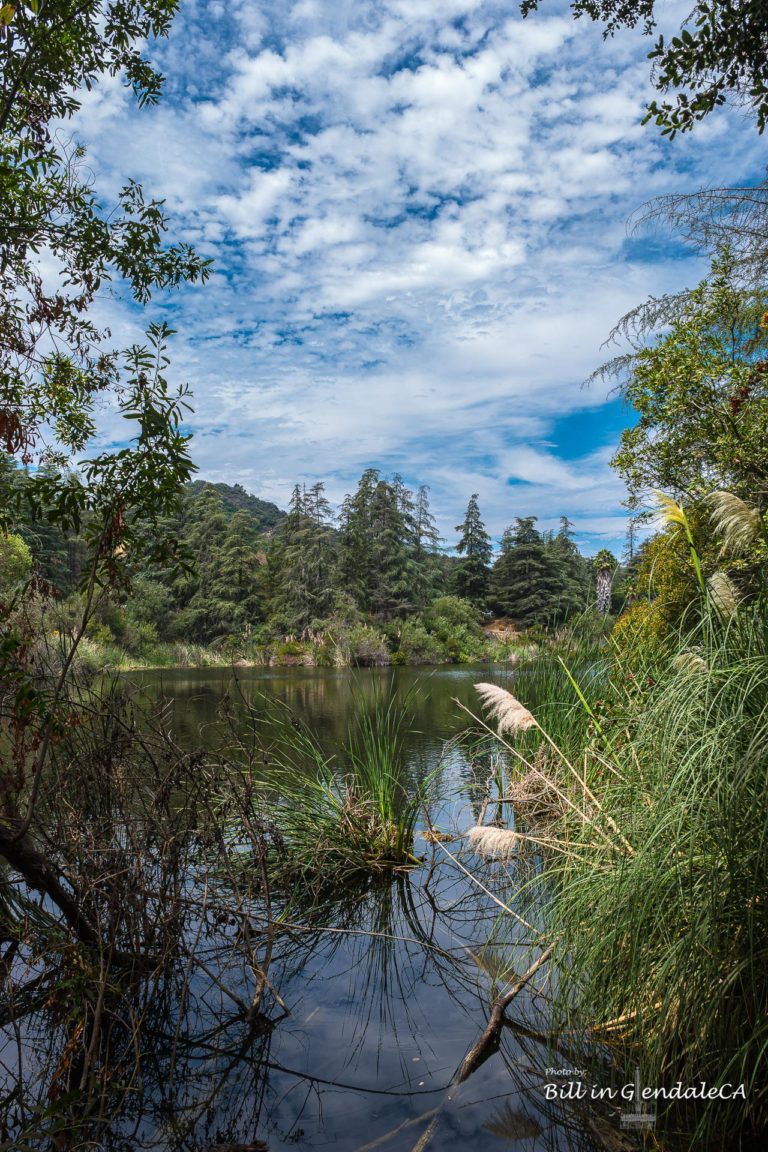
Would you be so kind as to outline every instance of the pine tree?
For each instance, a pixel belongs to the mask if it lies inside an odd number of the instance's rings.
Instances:
[[[429,486],[423,484],[418,491],[415,503],[413,533],[415,586],[414,587],[414,600],[419,609],[423,609],[435,595],[442,591],[442,574],[439,564],[439,551],[440,539],[430,507],[429,498]]]
[[[297,485],[293,489],[288,513],[272,537],[268,555],[270,602],[270,615],[289,632],[300,632],[315,619],[323,616],[329,611],[333,593],[334,552],[331,507],[324,494],[324,485],[319,481],[308,490]]]
[[[376,469],[368,469],[363,474],[353,497],[347,496],[342,506],[339,545],[339,578],[342,590],[351,596],[362,611],[386,620],[409,613],[418,606],[418,583],[415,559],[416,509],[412,494],[397,474],[390,483],[384,480]]]
[[[181,638],[209,642],[241,632],[247,621],[237,582],[237,564],[242,566],[242,580],[245,587],[248,559],[235,553],[230,523],[219,495],[211,488],[206,488],[198,495],[189,495],[185,502],[184,516],[185,530],[183,541],[192,562],[191,571],[174,580],[173,590],[180,607],[174,623],[174,630]],[[254,545],[251,559],[253,565],[257,564]]]
[[[269,617],[280,627],[288,633],[300,631],[307,622],[308,606],[307,566],[303,547],[305,527],[304,495],[300,485],[296,484],[292,491],[287,514],[271,537],[267,553],[267,584]]]
[[[461,534],[456,548],[463,558],[455,568],[454,577],[454,587],[457,594],[477,605],[483,605],[488,590],[490,570],[489,566],[492,554],[491,540],[480,517],[477,492],[470,497],[464,521],[454,529]]]
[[[305,544],[307,569],[307,581],[311,618],[324,617],[330,610],[333,594],[335,551],[332,508],[325,494],[324,482],[316,482],[309,490],[305,490],[305,515],[308,521]]]
[[[491,581],[490,601],[495,611],[518,619],[525,624],[544,622],[551,617],[561,587],[557,561],[553,553],[553,541],[547,542],[536,528],[537,517],[516,518],[514,525],[506,528],[502,538],[500,555],[494,564]]]
[[[252,516],[244,510],[238,510],[232,517],[222,544],[218,570],[223,581],[222,597],[232,602],[235,609],[232,616],[238,627],[238,631],[249,628],[262,616],[261,595],[261,576],[260,547]]]
[[[399,476],[392,484],[380,479],[374,491],[371,507],[371,553],[373,561],[369,591],[370,611],[385,620],[404,615],[415,609],[415,567],[413,557],[413,506],[412,495],[403,485]]]
[[[565,516],[560,516],[560,529],[551,541],[552,555],[557,569],[559,585],[556,601],[551,607],[550,616],[553,621],[559,622],[565,620],[570,614],[585,610],[588,601],[591,581],[589,563],[581,556],[573,539],[572,522]]]
[[[342,590],[351,597],[361,610],[370,612],[370,593],[375,562],[372,526],[372,511],[373,495],[380,478],[379,470],[370,468],[364,471],[354,495],[347,495],[342,504],[340,518],[338,577]]]

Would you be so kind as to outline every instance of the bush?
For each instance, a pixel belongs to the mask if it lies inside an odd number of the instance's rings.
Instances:
[[[350,664],[360,667],[387,666],[390,662],[390,656],[384,635],[372,626],[366,625],[360,625],[351,629],[348,634],[347,643]]]
[[[0,532],[0,590],[10,589],[27,579],[32,569],[32,554],[28,546],[20,536],[11,534],[4,534]]]
[[[270,652],[270,665],[293,665],[309,663],[315,663],[310,645],[294,640],[288,640],[272,646]]]
[[[398,651],[395,655],[401,659],[396,662],[411,665],[439,663],[446,657],[444,647],[434,635],[430,635],[419,619],[414,620],[407,620],[403,623],[400,634]]]
[[[423,619],[426,627],[431,631],[439,635],[442,630],[464,628],[479,635],[480,629],[478,612],[469,601],[453,595],[437,597],[423,614]]]
[[[636,602],[623,612],[614,626],[611,636],[618,653],[626,663],[635,666],[657,658],[670,640],[670,630],[662,612],[654,602],[644,599]]]
[[[444,596],[436,599],[422,615],[422,621],[426,630],[437,642],[437,649],[440,653],[439,659],[455,663],[461,663],[482,659],[486,653],[487,642],[479,623],[477,611],[470,602],[455,596]]]

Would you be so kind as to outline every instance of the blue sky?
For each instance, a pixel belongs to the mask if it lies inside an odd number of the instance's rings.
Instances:
[[[174,234],[216,260],[211,283],[156,302],[144,316],[118,291],[101,306],[117,341],[139,340],[143,323],[162,314],[179,330],[172,347],[174,376],[191,384],[195,395],[194,454],[203,478],[237,483],[284,506],[294,482],[325,480],[331,500],[340,501],[368,465],[431,486],[433,507],[448,543],[473,491],[495,537],[517,515],[538,515],[544,528],[568,514],[585,551],[622,546],[625,533],[622,486],[608,464],[628,415],[604,386],[581,387],[583,379],[611,353],[600,347],[618,316],[643,299],[696,282],[703,268],[699,259],[652,236],[627,237],[627,219],[646,200],[661,193],[755,180],[764,166],[764,147],[751,123],[737,109],[719,111],[690,136],[669,142],[641,120],[650,89],[647,39],[627,31],[604,43],[598,30],[554,0],[535,18],[522,22],[515,5],[456,0],[230,2],[183,5],[168,42],[151,49],[169,79],[160,107],[138,111],[117,78],[89,93],[72,128],[87,147],[90,165],[106,198],[131,176],[168,203]]]

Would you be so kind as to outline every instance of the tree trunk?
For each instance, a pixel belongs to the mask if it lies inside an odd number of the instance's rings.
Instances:
[[[597,573],[597,609],[600,614],[604,616],[608,614],[610,606],[611,590],[611,570],[608,568],[600,568]]]
[[[13,830],[0,827],[0,854],[24,879],[30,887],[48,896],[62,914],[66,922],[80,940],[87,945],[95,945],[99,939],[98,933],[82,912],[76,896],[66,890],[63,886],[60,873],[31,843],[27,835],[16,840]]]

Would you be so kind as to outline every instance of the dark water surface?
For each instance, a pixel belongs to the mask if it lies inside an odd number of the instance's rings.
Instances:
[[[506,1027],[501,1046],[463,1085],[451,1088],[452,1075],[485,1026],[492,1001],[530,962],[533,955],[514,945],[518,923],[462,871],[461,864],[524,916],[536,918],[515,893],[532,862],[511,867],[481,862],[456,839],[436,847],[421,837],[416,846],[425,863],[418,869],[364,885],[313,910],[290,905],[274,941],[268,976],[273,993],[268,1014],[273,1023],[246,1026],[234,1000],[250,1001],[249,974],[221,976],[212,953],[207,974],[166,990],[144,1021],[141,1080],[131,1087],[130,1103],[99,1146],[112,1152],[134,1149],[202,1151],[221,1144],[265,1141],[269,1149],[336,1149],[341,1152],[491,1152],[495,1149],[587,1150],[603,1147],[586,1134],[588,1124],[578,1102],[548,1102],[543,1091],[547,1067],[568,1065],[537,1039]],[[369,670],[261,669],[170,671],[130,674],[150,698],[168,700],[169,722],[177,741],[191,748],[221,740],[226,731],[220,708],[226,694],[258,701],[260,693],[281,699],[314,730],[330,755],[345,738],[357,695],[380,685],[408,697],[414,718],[406,744],[409,770],[416,780],[432,775],[434,826],[457,837],[476,821],[478,801],[491,766],[488,757],[473,760],[453,738],[471,723],[454,699],[475,707],[474,683],[482,679],[511,684],[509,669],[485,666],[424,669]],[[509,1018],[533,1031],[547,1028],[543,999],[535,989],[517,997]],[[29,1032],[30,1058],[46,1037]],[[202,932],[198,948],[203,955],[207,940]]]
[[[440,1108],[428,1146],[438,1152],[479,1152],[486,1149],[592,1149],[573,1105],[546,1103],[542,1076],[552,1062],[544,1045],[506,1030],[502,1047],[460,1088],[450,1089],[451,1076],[484,1027],[492,997],[505,990],[504,970],[523,971],[531,957],[513,945],[516,923],[463,874],[445,852],[420,840],[417,849],[427,857],[424,867],[390,881],[378,882],[311,917],[328,931],[296,932],[279,942],[269,975],[291,1013],[270,1034],[265,1072],[256,1103],[224,1089],[226,1115],[253,1108],[253,1127],[243,1126],[239,1139],[258,1134],[273,1148],[338,1148],[340,1152],[409,1152],[416,1147]],[[224,729],[217,714],[224,694],[256,701],[261,693],[280,699],[316,733],[327,752],[333,755],[345,739],[358,694],[391,689],[408,700],[413,722],[405,740],[409,766],[417,780],[432,774],[436,803],[430,817],[441,831],[458,835],[476,822],[471,799],[482,795],[490,763],[474,761],[452,740],[472,723],[458,702],[477,712],[476,681],[488,680],[512,686],[514,675],[507,667],[482,665],[417,669],[338,670],[334,669],[206,669],[142,674],[143,686],[173,700],[173,725],[181,743],[219,740]],[[454,840],[444,847],[496,892],[514,899],[514,877],[499,865],[485,865]],[[511,1018],[545,1027],[534,996],[519,999]]]

